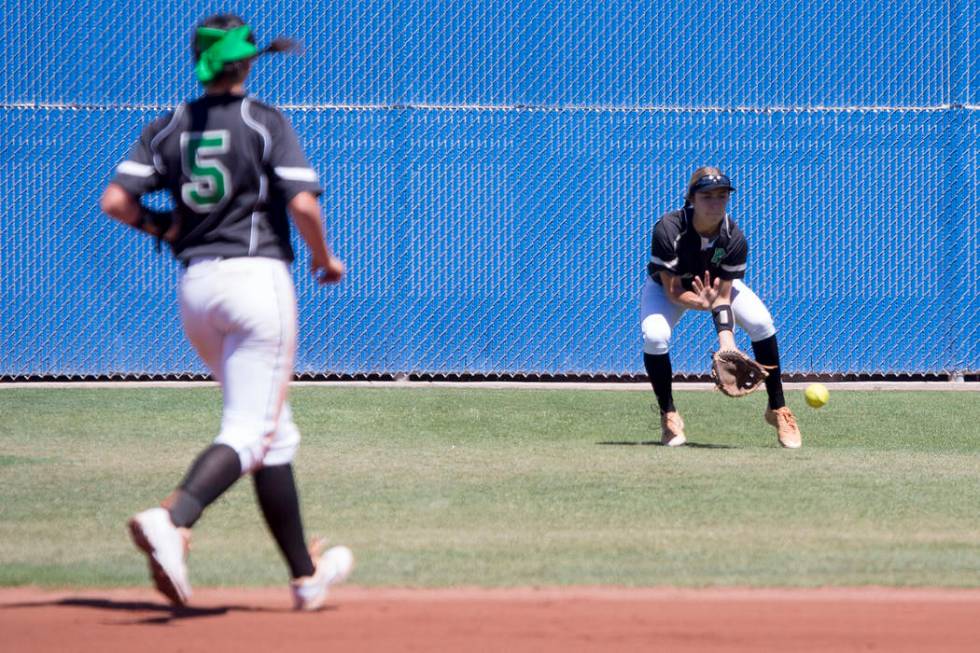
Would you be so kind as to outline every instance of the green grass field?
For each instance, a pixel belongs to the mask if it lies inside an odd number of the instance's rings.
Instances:
[[[975,393],[839,391],[819,412],[805,407],[800,391],[788,395],[805,435],[802,451],[779,450],[773,430],[763,423],[764,394],[734,401],[715,393],[679,391],[676,396],[693,445],[675,450],[647,444],[660,438],[651,393],[603,391],[300,387],[290,395],[304,439],[296,464],[307,529],[354,548],[359,564],[352,583],[391,586],[522,586],[584,584],[639,586],[797,586],[860,585],[980,587],[980,400]],[[220,396],[213,388],[0,389],[0,413],[6,426],[0,440],[0,585],[106,586],[147,584],[144,562],[129,543],[124,524],[129,514],[153,504],[172,490],[194,455],[211,441],[219,424]],[[278,585],[287,575],[253,501],[251,482],[244,479],[208,510],[196,529],[190,571],[195,585]]]

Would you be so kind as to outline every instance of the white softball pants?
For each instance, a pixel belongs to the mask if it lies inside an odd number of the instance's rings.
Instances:
[[[276,259],[252,257],[222,259],[204,257],[193,260],[182,275],[179,292],[181,315],[186,335],[221,386],[223,397],[222,427],[214,442],[232,447],[239,454],[243,475],[263,466],[282,465],[292,461],[300,443],[300,434],[293,420],[286,396],[294,365],[297,325],[295,294],[288,264]]]
[[[670,301],[666,292],[662,286],[647,278],[641,297],[641,325],[644,341],[644,353],[659,355],[668,353],[672,331],[687,309]],[[776,333],[772,317],[766,306],[741,280],[734,280],[732,284],[731,304],[736,324],[747,332],[751,341],[755,342],[766,339]]]

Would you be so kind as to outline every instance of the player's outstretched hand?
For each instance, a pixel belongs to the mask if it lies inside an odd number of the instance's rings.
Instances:
[[[702,301],[703,310],[710,310],[714,302],[719,297],[719,289],[720,279],[714,279],[713,283],[710,275],[710,271],[706,271],[703,282],[700,277],[694,276],[692,283],[692,288]]]
[[[312,271],[319,284],[331,284],[338,283],[344,276],[346,269],[344,264],[339,258],[328,254],[324,260],[313,260],[311,265]]]

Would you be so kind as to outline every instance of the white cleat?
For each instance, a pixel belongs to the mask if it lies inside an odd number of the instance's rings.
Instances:
[[[290,584],[293,599],[294,609],[301,611],[312,611],[321,608],[325,603],[328,596],[330,587],[344,582],[349,576],[354,566],[354,558],[350,549],[345,546],[335,546],[320,555],[323,545],[322,541],[314,540],[310,546],[310,552],[315,564],[315,570],[314,575],[293,580]]]
[[[180,606],[185,605],[191,596],[191,592],[185,559],[188,545],[187,529],[178,529],[172,522],[166,509],[158,507],[146,510],[132,517],[128,524],[132,539],[136,546],[146,554],[151,574],[157,589],[174,604]]]

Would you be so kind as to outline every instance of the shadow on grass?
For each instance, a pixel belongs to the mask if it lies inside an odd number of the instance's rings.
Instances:
[[[633,441],[623,440],[621,441],[600,441],[595,444],[606,446],[665,446],[659,441]],[[688,441],[684,446],[689,448],[712,449],[736,449],[736,446],[728,445],[704,443],[700,443]]]
[[[167,604],[144,601],[124,601],[90,597],[73,597],[55,600],[7,604],[0,604],[0,610],[13,609],[57,607],[75,608],[80,607],[113,612],[134,613],[143,612],[158,613],[154,616],[148,616],[118,625],[144,625],[148,624],[165,625],[178,620],[223,616],[231,612],[260,613],[294,613],[291,610],[237,605],[230,605],[211,607],[172,606]],[[322,611],[336,610],[334,606],[326,606]]]

